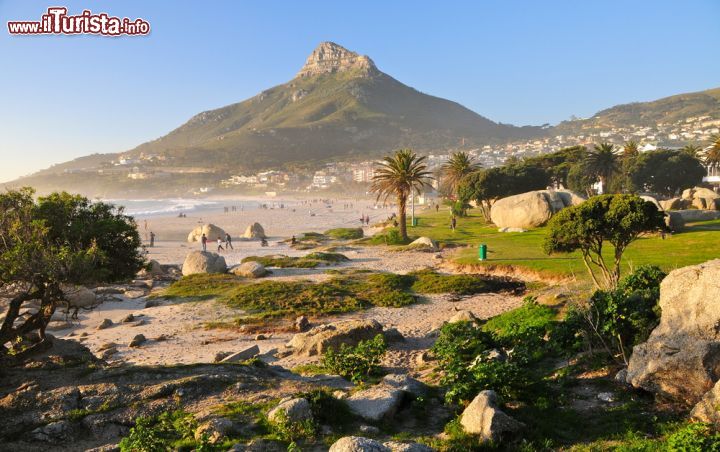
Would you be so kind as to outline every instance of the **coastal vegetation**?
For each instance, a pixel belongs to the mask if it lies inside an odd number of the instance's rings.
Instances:
[[[63,302],[68,303],[71,296],[79,291],[75,285],[118,281],[132,278],[145,264],[139,252],[140,239],[133,219],[123,214],[122,209],[100,202],[92,202],[83,197],[66,193],[56,193],[34,200],[34,191],[28,188],[0,193],[0,291],[9,299],[0,330],[0,359],[11,355],[17,359],[45,344],[45,330],[55,311]],[[37,305],[27,309],[34,299]]]
[[[322,265],[327,265],[333,263],[341,263],[350,260],[341,253],[323,252],[313,252],[301,257],[294,257],[282,255],[258,256],[248,256],[242,259],[242,262],[257,262],[266,267],[289,268],[315,268]]]
[[[388,273],[375,273],[355,272],[338,276],[322,282],[298,281],[272,281],[248,282],[232,275],[218,274],[200,274],[187,276],[174,283],[158,295],[166,298],[199,300],[213,298],[234,308],[242,309],[249,316],[257,319],[290,317],[303,314],[312,315],[324,315],[363,310],[375,306],[399,308],[415,303],[419,294],[442,293],[465,295],[502,291],[518,291],[523,289],[523,284],[509,280],[475,275],[444,275],[428,269],[403,275]]]

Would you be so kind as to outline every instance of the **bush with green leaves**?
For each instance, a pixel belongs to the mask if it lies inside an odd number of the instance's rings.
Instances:
[[[135,420],[135,426],[131,428],[129,435],[122,439],[119,445],[121,452],[154,452],[172,450],[179,444],[194,446],[198,450],[213,450],[212,446],[208,444],[207,438],[203,438],[198,444],[193,436],[197,427],[197,423],[191,413],[178,410],[165,412],[153,417],[140,417]]]
[[[331,229],[324,232],[324,235],[338,240],[352,240],[359,239],[363,238],[364,232],[362,228],[334,228],[336,229]]]
[[[592,296],[587,306],[576,307],[571,315],[583,319],[582,328],[591,345],[595,342],[613,356],[619,356],[626,364],[632,347],[647,340],[652,330],[657,326],[660,316],[660,310],[658,304],[660,292],[660,284],[666,275],[658,266],[641,266],[634,272],[623,279],[616,290],[608,291],[597,290]]]
[[[489,321],[481,327],[474,322],[455,322],[444,325],[432,350],[438,362],[438,369],[441,374],[441,383],[446,389],[446,400],[450,403],[470,401],[478,392],[487,389],[493,389],[506,399],[513,400],[526,398],[535,383],[532,376],[537,372],[533,367],[555,350],[550,339],[558,323],[554,319],[554,313],[550,308],[538,304],[533,297],[527,297],[523,307],[503,314]]]
[[[377,375],[380,369],[380,363],[387,350],[387,346],[383,335],[379,334],[370,340],[360,341],[355,347],[345,344],[341,344],[340,349],[336,351],[332,348],[328,349],[322,359],[323,365],[329,370],[351,380],[354,383],[360,383],[366,380],[373,375]]]
[[[670,452],[692,452],[696,451],[709,452],[720,452],[720,433],[716,432],[710,425],[701,423],[690,423],[669,436],[666,441],[667,450]]]

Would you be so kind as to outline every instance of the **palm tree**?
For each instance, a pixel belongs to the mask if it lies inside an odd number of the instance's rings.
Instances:
[[[585,162],[586,168],[590,173],[595,175],[600,181],[603,191],[606,190],[608,180],[619,171],[619,164],[617,155],[615,153],[614,145],[606,142],[594,145],[594,150],[588,152]]]
[[[441,174],[446,188],[451,196],[456,196],[458,187],[462,178],[471,173],[480,169],[481,165],[475,161],[473,157],[468,153],[464,151],[459,151],[451,154],[447,162],[441,166]]]
[[[686,145],[680,150],[683,152],[695,158],[699,158],[702,148],[695,144],[691,143]]]
[[[408,148],[396,151],[394,155],[385,157],[375,170],[370,190],[377,194],[377,200],[384,199],[394,196],[397,198],[400,233],[404,242],[408,240],[406,220],[406,209],[408,197],[414,192],[419,194],[421,189],[429,185],[429,180],[432,179],[431,174],[427,169],[426,156],[420,157]]]
[[[627,142],[623,145],[623,157],[628,158],[633,158],[639,156],[639,146],[637,142],[632,140]]]
[[[705,154],[703,159],[705,164],[709,166],[716,167],[720,167],[720,134],[715,134],[711,136],[711,142],[710,146],[706,149]]]

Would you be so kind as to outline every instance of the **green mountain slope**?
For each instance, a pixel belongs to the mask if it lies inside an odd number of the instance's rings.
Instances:
[[[567,134],[577,134],[590,130],[603,130],[615,127],[623,127],[632,124],[640,126],[652,126],[662,123],[675,123],[690,117],[709,116],[715,119],[720,119],[720,87],[704,91],[676,95],[649,102],[638,102],[615,106],[599,112],[587,119],[562,122],[553,129],[557,132]]]
[[[319,160],[358,154],[370,157],[399,147],[408,146],[420,150],[448,149],[462,143],[479,145],[538,135],[543,132],[537,127],[520,128],[495,123],[454,102],[424,94],[401,83],[378,70],[369,58],[357,54],[332,43],[322,43],[312,54],[298,76],[289,82],[267,90],[245,101],[198,114],[183,125],[161,138],[137,147],[130,154],[164,154],[172,157],[176,164],[221,166],[230,164],[251,167],[260,167],[297,160]]]

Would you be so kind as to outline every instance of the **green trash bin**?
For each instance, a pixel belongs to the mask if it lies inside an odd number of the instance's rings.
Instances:
[[[487,245],[485,244],[481,244],[478,250],[479,260],[483,261],[487,259]]]
[[[418,218],[412,218],[412,226],[415,227],[418,225]]]

